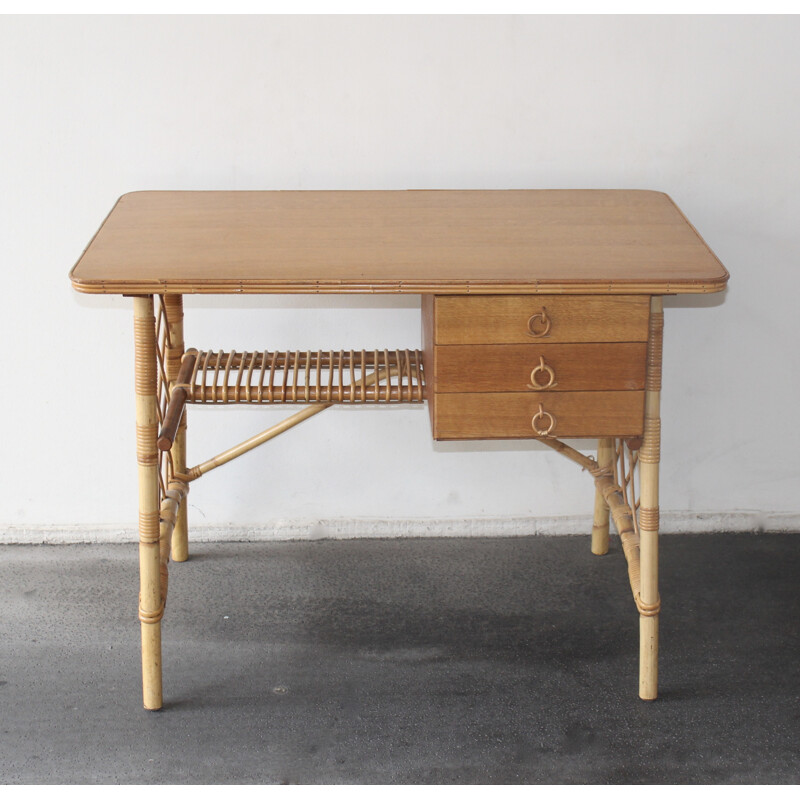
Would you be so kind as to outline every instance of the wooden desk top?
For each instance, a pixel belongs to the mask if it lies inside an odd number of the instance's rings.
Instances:
[[[543,190],[441,191],[134,192],[121,197],[70,274],[74,288],[85,293],[376,293],[505,294],[509,293],[658,294],[715,292],[724,288],[729,274],[668,196],[658,192],[619,190]]]

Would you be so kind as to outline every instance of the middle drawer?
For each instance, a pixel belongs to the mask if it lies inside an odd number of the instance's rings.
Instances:
[[[582,391],[642,390],[645,384],[646,342],[610,343],[559,344],[537,343],[514,345],[447,345],[434,347],[434,366],[432,380],[434,392],[471,392]]]

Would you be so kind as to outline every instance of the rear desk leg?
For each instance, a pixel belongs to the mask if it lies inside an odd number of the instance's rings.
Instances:
[[[166,373],[171,389],[177,379],[184,351],[183,308],[182,295],[173,295],[167,294],[164,298],[169,336],[166,351]],[[187,504],[185,500],[180,504],[171,542],[171,556],[173,561],[182,562],[188,560],[188,533]],[[172,463],[175,474],[184,474],[186,469],[186,453],[187,411],[185,408],[171,449]]]
[[[143,686],[143,700],[145,709],[156,710],[162,707],[161,664],[161,621],[163,610],[160,575],[159,539],[160,535],[160,510],[157,439],[158,435],[155,326],[153,296],[134,297],[136,429],[139,494],[139,541],[140,581],[139,616],[141,623]]]
[[[608,552],[609,544],[609,508],[601,491],[596,489],[591,546],[592,554],[603,555]],[[598,439],[597,462],[600,468],[610,468],[612,464],[614,440],[609,438]]]
[[[645,398],[645,421],[643,442],[639,452],[640,492],[639,526],[640,534],[640,568],[641,572],[640,595],[637,601],[640,613],[640,698],[647,700],[656,699],[658,690],[658,617],[660,606],[658,583],[659,480],[660,442],[660,403],[663,325],[662,299],[654,296],[651,300],[650,327],[647,356],[647,372]]]

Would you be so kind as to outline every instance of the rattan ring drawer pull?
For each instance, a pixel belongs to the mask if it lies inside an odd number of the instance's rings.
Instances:
[[[537,338],[544,337],[549,334],[551,326],[551,321],[544,306],[541,311],[534,314],[529,318],[527,325],[527,334],[532,337]]]
[[[555,378],[555,373],[551,366],[546,364],[543,356],[540,356],[540,363],[530,372],[530,384],[528,384],[528,388],[536,390],[548,389],[557,385]],[[547,377],[546,382],[540,383],[537,377],[540,373],[546,373]]]
[[[556,419],[551,413],[544,411],[542,405],[539,403],[539,410],[533,417],[531,421],[532,428],[537,435],[542,436],[548,436],[554,430],[556,423]],[[542,420],[546,417],[549,418],[549,423],[546,428],[539,428],[537,425],[537,420]]]

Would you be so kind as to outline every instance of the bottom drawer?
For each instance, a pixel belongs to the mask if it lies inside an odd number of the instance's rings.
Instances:
[[[591,392],[468,393],[437,393],[433,399],[433,436],[440,440],[526,438],[536,438],[543,435],[558,437],[635,437],[643,433],[644,391],[596,391]]]

